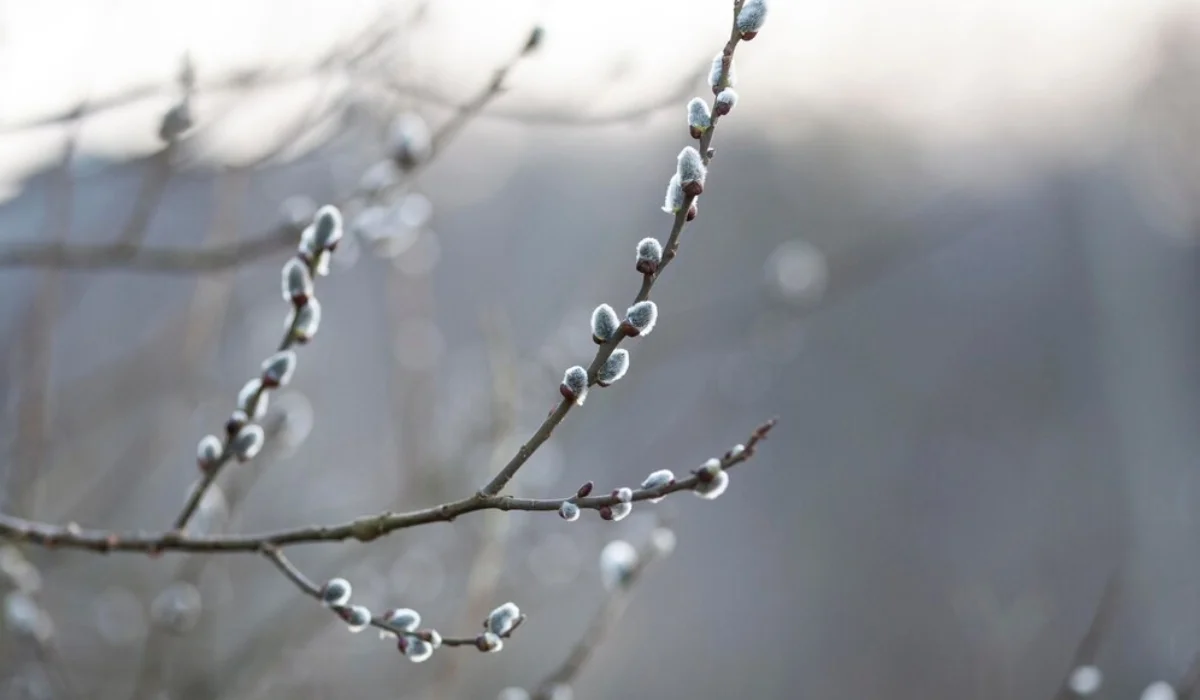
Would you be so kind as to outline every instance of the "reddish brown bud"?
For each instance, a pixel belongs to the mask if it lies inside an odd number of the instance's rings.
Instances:
[[[758,32],[756,31],[749,31],[751,32],[746,32],[741,35],[742,40],[747,41],[751,41],[757,36]]]
[[[699,139],[702,137],[704,130],[697,126],[692,126],[689,128],[691,137],[695,139]]]
[[[584,498],[588,496],[592,491],[594,487],[594,482],[589,480],[579,487],[576,496],[579,498]]]
[[[603,506],[598,510],[600,517],[604,520],[609,521],[613,520],[613,512],[611,507],[607,506]]]
[[[693,197],[699,196],[703,191],[703,184],[698,180],[693,180],[683,184],[683,190],[685,195]]]
[[[698,208],[694,199],[690,204],[688,208],[685,220],[688,222],[690,222],[694,220],[698,214]]]

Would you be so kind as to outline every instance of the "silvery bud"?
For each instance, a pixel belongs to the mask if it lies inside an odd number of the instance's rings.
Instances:
[[[503,637],[511,632],[521,619],[519,607],[510,601],[492,610],[484,624],[486,630]]]
[[[699,480],[693,488],[693,492],[699,497],[707,500],[711,500],[715,499],[724,493],[728,487],[729,483],[729,477],[727,472],[720,470],[708,480]]]
[[[497,634],[490,632],[484,632],[476,638],[476,648],[483,652],[497,652],[501,650],[503,646],[503,641]]]
[[[662,246],[657,239],[648,237],[640,241],[637,246],[637,250],[636,267],[637,271],[645,275],[651,275],[656,273],[663,258],[663,250]]]
[[[749,41],[756,37],[765,22],[767,11],[767,0],[745,0],[736,18],[736,27],[743,40]]]
[[[1084,665],[1076,668],[1072,671],[1068,679],[1068,686],[1072,692],[1081,697],[1087,697],[1098,691],[1102,684],[1103,676],[1100,670],[1095,665]]]
[[[216,465],[220,460],[223,450],[223,446],[219,438],[213,435],[207,435],[199,441],[197,448],[197,463],[201,470],[206,472]]]
[[[382,618],[384,622],[397,629],[406,632],[412,632],[419,627],[421,620],[421,616],[417,611],[407,608],[393,609],[386,611]],[[388,631],[381,631],[381,638],[393,633]]]
[[[651,490],[661,488],[674,483],[675,477],[672,471],[668,469],[662,469],[651,473],[641,484],[641,488],[645,490]],[[648,499],[650,503],[658,503],[666,496],[659,496]]]
[[[432,153],[432,136],[428,126],[424,119],[415,114],[410,113],[402,115],[396,119],[392,126],[391,141],[391,157],[398,167],[404,171],[411,170],[426,160]]]
[[[684,207],[685,197],[682,186],[680,175],[676,172],[669,181],[662,210],[671,214],[676,214]]]
[[[578,505],[570,501],[564,501],[560,506],[558,513],[565,521],[572,522],[578,520],[581,512]]]
[[[714,57],[709,77],[709,83],[714,94],[718,94],[726,88],[734,86],[736,82],[736,77],[732,55],[728,59],[728,70],[725,69],[725,57],[723,53],[719,53]]]
[[[348,606],[337,606],[333,609],[338,615],[347,625],[350,632],[355,633],[361,632],[369,626],[371,622],[371,614],[368,608],[360,605],[350,605]]]
[[[258,378],[254,378],[245,383],[239,392],[237,398],[237,409],[246,413],[251,421],[256,421],[264,417],[267,411],[269,400],[268,395],[264,389],[264,382]]]
[[[597,344],[602,344],[612,339],[620,325],[620,321],[614,309],[607,304],[600,304],[593,312],[591,319],[591,328],[593,340]]]
[[[685,195],[694,197],[702,194],[704,181],[706,176],[706,168],[698,151],[690,146],[686,146],[677,157],[678,165],[677,170],[680,177],[682,189]]]
[[[731,88],[726,88],[717,93],[715,104],[713,111],[716,116],[722,116],[728,114],[736,105],[738,98],[738,94]]]
[[[292,257],[282,267],[282,294],[285,301],[289,301],[295,306],[303,306],[312,296],[314,291],[312,276],[307,266],[300,258]]]
[[[560,386],[560,392],[563,397],[576,403],[576,405],[582,406],[586,399],[588,388],[588,379],[587,372],[582,366],[573,366],[565,372],[563,381]]]
[[[687,107],[689,131],[692,138],[699,139],[707,129],[711,128],[711,115],[709,106],[702,98],[696,97],[689,102]]]
[[[629,366],[629,352],[623,349],[616,349],[609,357],[597,372],[597,384],[602,387],[607,387],[619,380],[626,374]]]
[[[314,232],[313,237],[314,250],[318,251],[335,249],[343,234],[343,223],[340,211],[334,205],[324,205],[317,211],[313,225]]]
[[[628,585],[639,562],[639,556],[637,550],[629,543],[623,540],[613,540],[604,547],[600,556],[600,570],[602,583],[607,590],[611,590]]]
[[[295,371],[297,363],[297,356],[295,352],[289,349],[278,352],[265,359],[261,366],[262,374],[261,380],[263,386],[271,388],[287,386]]]
[[[627,310],[626,317],[621,326],[622,331],[628,336],[637,337],[648,335],[656,325],[657,315],[657,305],[652,301],[647,300],[635,304]]]
[[[304,344],[310,341],[318,330],[321,318],[321,306],[318,299],[314,298],[309,299],[305,304],[297,309],[293,309],[289,314],[286,325],[290,330],[292,339],[297,343]]]
[[[263,430],[258,424],[247,424],[240,429],[231,442],[230,447],[236,459],[240,462],[245,462],[254,458],[262,449],[265,438]]]
[[[352,590],[351,585],[345,578],[334,578],[326,582],[321,589],[321,601],[324,605],[332,607],[337,606],[344,606],[350,599]]]
[[[619,522],[628,516],[632,511],[633,507],[632,503],[624,502],[619,502],[611,506],[604,506],[599,509],[599,514],[603,520],[614,522]]]
[[[404,656],[414,663],[420,663],[429,659],[432,655],[434,648],[431,644],[421,639],[414,637],[401,638],[398,644],[398,648]]]

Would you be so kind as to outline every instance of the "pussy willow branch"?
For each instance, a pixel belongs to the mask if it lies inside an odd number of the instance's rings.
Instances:
[[[553,431],[565,418],[575,404],[573,400],[564,396],[526,443],[521,446],[513,457],[496,476],[479,491],[478,498],[485,498],[500,493],[535,452],[551,435]],[[687,223],[687,213],[696,196],[687,196],[675,217],[663,254],[662,259],[654,273],[644,275],[641,286],[633,303],[648,300],[653,287],[664,271],[677,254],[680,236]],[[600,345],[588,369],[589,385],[595,385],[597,373],[623,340],[625,335],[617,332],[612,339]],[[734,20],[729,39],[722,52],[726,59],[723,63],[719,83],[724,84],[730,70],[735,49],[742,38],[736,27],[736,16],[741,3],[734,4]],[[720,117],[714,113],[711,118],[711,126],[701,135],[698,148],[705,166],[709,165],[711,158],[709,151],[712,137]]]
[[[400,530],[438,522],[451,522],[461,515],[486,510],[551,512],[558,510],[565,501],[571,500],[582,509],[597,510],[617,504],[619,499],[612,495],[539,499],[473,495],[469,497],[429,508],[401,513],[385,512],[330,526],[309,526],[266,533],[222,536],[190,536],[177,530],[154,533],[137,532],[125,533],[83,529],[76,525],[58,526],[0,514],[0,537],[44,546],[107,552],[139,552],[152,554],[165,551],[220,552],[260,552],[264,546],[286,546],[295,544],[352,540],[367,542]],[[722,468],[727,470],[750,459],[776,422],[773,418],[756,428],[740,452],[726,454],[719,460]],[[693,475],[659,488],[633,490],[633,502],[694,489],[700,479]]]
[[[208,466],[200,480],[192,491],[179,514],[174,521],[173,528],[180,531],[184,528],[202,501],[204,496],[223,470],[234,458],[234,452],[232,448],[234,433],[230,432],[226,439],[221,453],[216,462]],[[301,320],[301,315],[297,307],[291,321],[287,327],[276,351],[288,350],[297,344],[296,330]],[[315,254],[307,264],[309,273],[315,280],[316,276],[316,258]],[[249,405],[254,405],[265,390],[264,386],[260,386],[256,395]]]
[[[279,548],[271,545],[265,545],[259,550],[285,577],[304,593],[318,602],[322,602],[321,593],[321,587],[313,582],[288,559]],[[443,636],[441,640],[441,646],[452,647],[476,647],[476,637],[449,637]],[[415,636],[411,633],[398,629],[385,621],[381,617],[372,615],[370,625],[380,630],[391,632],[398,635]],[[499,636],[507,638],[520,627],[519,622],[506,633]]]
[[[68,269],[103,269],[118,268],[133,272],[160,273],[199,273],[214,272],[276,254],[296,243],[297,231],[291,226],[281,225],[240,241],[222,246],[200,249],[143,247],[135,243],[121,242],[110,244],[77,244],[61,242],[50,244],[32,242],[11,244],[0,249],[0,268],[27,267],[44,267]],[[491,79],[473,98],[458,106],[454,114],[435,130],[431,137],[431,151],[428,157],[404,174],[389,192],[406,186],[445,149],[469,122],[476,117],[502,92],[504,79],[530,51],[522,50],[493,72]],[[360,195],[356,193],[335,204],[340,208]]]
[[[625,580],[613,588],[591,620],[586,630],[559,666],[537,685],[531,700],[553,700],[555,686],[563,684],[571,685],[596,649],[600,646],[622,616],[631,598],[632,590],[648,566],[664,556],[654,547],[651,541],[639,549],[637,562],[629,571]]]

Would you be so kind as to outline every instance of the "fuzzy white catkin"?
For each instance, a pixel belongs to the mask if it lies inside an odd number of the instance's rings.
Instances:
[[[313,295],[313,280],[306,264],[298,258],[292,257],[284,264],[281,271],[282,293],[283,299],[294,304],[299,303]]]
[[[507,634],[512,630],[520,616],[520,610],[513,602],[508,602],[496,608],[489,614],[485,624],[486,629],[498,635],[503,636]]]
[[[632,503],[626,502],[618,502],[610,507],[611,516],[610,520],[613,522],[618,522],[626,518],[632,511],[633,507]]]
[[[289,349],[275,353],[264,360],[261,366],[263,382],[282,388],[289,383],[295,371],[297,364],[297,356],[295,351]]]
[[[1094,665],[1083,665],[1074,669],[1068,679],[1068,687],[1077,695],[1081,697],[1087,697],[1098,691],[1103,681],[1103,676],[1100,670]]]
[[[652,264],[655,268],[661,263],[663,255],[663,249],[661,243],[655,238],[649,237],[641,240],[637,246],[637,256],[636,260],[638,264],[647,263]]]
[[[402,652],[404,656],[414,663],[420,663],[429,659],[432,655],[434,647],[422,639],[412,637],[407,640]]]
[[[619,326],[620,321],[614,309],[609,304],[600,304],[593,312],[591,318],[591,329],[594,340],[599,343],[607,342],[614,336]]]
[[[631,489],[627,487],[620,487],[614,493],[614,495],[617,499],[619,503],[630,503],[632,500],[633,493]]]
[[[371,614],[368,608],[360,605],[352,605],[342,608],[339,612],[346,623],[350,632],[355,633],[363,631],[370,625],[371,619]]]
[[[641,489],[656,489],[667,485],[674,481],[675,477],[672,471],[668,469],[660,469],[648,475],[641,485]],[[648,499],[650,503],[658,503],[666,496],[660,496]]]
[[[709,106],[705,100],[696,96],[687,104],[688,120],[689,128],[701,131],[705,130],[711,126],[711,116]]]
[[[416,610],[406,608],[388,610],[383,616],[383,621],[398,629],[407,632],[411,632],[415,630],[419,627],[421,620],[421,616]],[[381,630],[380,638],[394,634],[389,631]]]
[[[727,114],[736,106],[738,99],[738,95],[736,91],[731,88],[724,88],[716,97],[716,102],[719,112],[723,114]]]
[[[614,383],[623,377],[626,373],[629,367],[629,356],[628,351],[621,349],[616,349],[609,357],[597,372],[597,383],[601,386],[608,386]]]
[[[324,205],[316,213],[313,225],[314,229],[313,240],[316,251],[334,247],[341,240],[343,233],[343,222],[341,213],[334,205]]]
[[[727,490],[729,483],[729,477],[727,472],[723,471],[718,471],[711,481],[705,482],[698,482],[695,486],[693,492],[699,497],[708,500],[713,500],[717,498]]]
[[[262,380],[257,377],[246,382],[238,393],[236,407],[247,414],[250,420],[259,420],[264,417],[268,409],[269,397],[263,386]]]
[[[432,154],[432,135],[426,121],[418,115],[411,113],[400,115],[393,123],[391,130],[391,149],[393,160],[402,168],[407,170],[427,159]]]
[[[319,328],[321,317],[321,306],[319,300],[314,297],[309,299],[307,303],[298,309],[293,309],[289,315],[285,326],[291,329],[293,337],[300,342],[308,342],[314,337]]]
[[[559,515],[565,520],[569,522],[573,522],[579,519],[581,510],[578,505],[569,501],[564,501],[559,508]]]
[[[263,430],[258,424],[248,424],[241,427],[233,439],[230,446],[235,457],[242,462],[251,460],[261,451],[265,438]]]
[[[651,532],[650,539],[651,545],[660,556],[667,556],[673,552],[677,543],[677,538],[673,530],[661,526],[656,528]]]
[[[761,29],[765,22],[767,14],[767,0],[746,0],[737,14],[736,23],[737,29],[741,34],[756,33]]]
[[[199,442],[197,446],[197,461],[202,466],[208,466],[213,464],[219,459],[223,449],[221,440],[214,435],[205,435]]]
[[[722,53],[718,53],[714,58],[711,66],[709,78],[709,85],[713,88],[714,92],[719,92],[725,88],[732,87],[736,84],[736,77],[734,59],[730,57],[729,68],[724,80],[721,80],[721,76],[724,66],[724,58]]]
[[[492,632],[488,631],[483,633],[477,638],[476,643],[477,648],[481,651],[488,652],[497,652],[503,649],[503,641],[499,636]]]
[[[321,597],[322,603],[328,606],[341,606],[346,604],[350,600],[352,589],[351,585],[345,578],[335,578],[327,581],[321,589]]]
[[[1158,681],[1146,687],[1140,696],[1140,700],[1177,700],[1177,694],[1174,688],[1169,684],[1163,681]]]
[[[619,586],[624,586],[628,584],[634,570],[637,566],[639,558],[636,548],[625,540],[612,540],[602,550],[600,556],[600,568],[601,580],[605,588],[610,591]]]
[[[443,642],[442,636],[436,630],[430,629],[425,631],[426,640],[435,650],[441,647]]]
[[[569,394],[577,405],[582,406],[586,399],[588,388],[588,378],[586,369],[580,366],[573,366],[567,370],[564,374],[562,385],[564,395]]]
[[[685,201],[685,197],[682,187],[682,182],[677,171],[669,181],[662,210],[668,213],[675,214],[682,210]]]
[[[653,330],[656,324],[658,311],[655,302],[647,300],[635,304],[627,310],[625,321],[638,337],[646,336]]]
[[[677,158],[678,170],[682,184],[685,185],[692,182],[698,182],[703,183],[706,175],[705,168],[699,153],[693,146],[687,146],[681,150]]]

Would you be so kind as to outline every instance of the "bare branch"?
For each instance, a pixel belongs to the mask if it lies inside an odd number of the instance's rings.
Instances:
[[[574,399],[564,396],[531,437],[496,476],[479,491],[479,497],[491,496],[501,492],[539,447],[549,438],[553,431],[565,418],[575,403]],[[695,215],[693,207],[697,194],[687,194],[675,215],[673,224],[660,260],[653,269],[647,268],[640,288],[634,300],[634,304],[648,300],[653,287],[663,272],[677,254],[680,236],[687,222]],[[627,335],[623,333],[618,333],[601,345],[587,370],[590,385],[597,384],[597,374]],[[724,83],[728,78],[735,49],[742,38],[735,25],[722,52],[725,58],[718,83]],[[710,144],[720,115],[714,114],[708,127],[700,137],[698,149],[705,168],[711,160]]]
[[[99,552],[136,552],[155,554],[166,551],[213,552],[257,552],[267,545],[281,547],[295,544],[352,540],[368,542],[400,530],[438,522],[451,522],[461,515],[486,510],[556,512],[569,500],[584,510],[598,510],[623,502],[615,495],[537,499],[475,495],[438,506],[402,513],[385,512],[330,526],[311,526],[260,534],[220,536],[188,536],[178,530],[162,533],[121,533],[98,530],[85,530],[76,525],[57,526],[0,514],[0,536],[14,540],[52,548],[84,549]],[[776,422],[773,418],[755,429],[743,449],[730,451],[719,460],[721,469],[727,470],[750,459],[755,453],[757,444],[765,438]],[[637,502],[695,489],[702,479],[695,474],[657,488],[633,490],[630,502]]]
[[[323,602],[322,587],[312,581],[290,562],[279,548],[265,544],[260,551],[285,577],[304,593],[318,602]],[[383,631],[402,637],[411,637],[429,641],[429,630],[421,630],[413,632],[399,628],[385,620],[383,616],[371,615],[369,625]],[[455,647],[478,647],[478,637],[446,637],[438,634],[438,646]],[[508,638],[521,625],[519,620],[518,622],[499,637]]]

